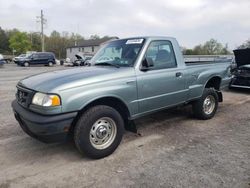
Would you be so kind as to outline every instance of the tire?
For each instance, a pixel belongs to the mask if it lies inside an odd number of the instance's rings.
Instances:
[[[24,65],[26,67],[28,67],[30,65],[29,62],[24,62],[23,66]]]
[[[48,66],[52,67],[53,66],[53,62],[48,62]]]
[[[200,99],[194,102],[192,108],[193,106],[193,112],[196,118],[204,120],[211,119],[215,114],[217,110],[218,106],[218,96],[216,92],[213,88],[205,88],[203,94]]]
[[[91,108],[82,114],[76,124],[74,131],[74,141],[76,146],[80,152],[80,153],[84,154],[88,157],[95,159],[103,158],[113,153],[116,149],[120,143],[122,139],[124,131],[124,121],[118,111],[111,107],[103,105],[99,105]]]

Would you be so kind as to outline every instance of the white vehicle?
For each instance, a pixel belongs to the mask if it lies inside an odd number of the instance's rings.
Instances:
[[[2,54],[0,54],[0,67],[4,65],[3,64],[5,63],[5,61]]]
[[[70,59],[71,58],[66,58],[64,64],[64,66],[73,66],[73,64]]]

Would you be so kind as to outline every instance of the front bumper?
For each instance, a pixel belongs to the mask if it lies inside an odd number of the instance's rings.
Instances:
[[[250,78],[244,77],[234,77],[231,82],[230,85],[230,87],[241,88],[246,88],[250,89]]]
[[[76,116],[77,116],[77,112],[73,112],[69,113],[54,115],[43,115],[36,113],[30,111],[24,108],[20,105],[18,103],[15,99],[12,103],[12,106],[16,120],[18,121],[22,129],[29,135],[43,142],[49,143],[56,142],[61,142],[66,141],[69,135],[69,131],[73,121]]]

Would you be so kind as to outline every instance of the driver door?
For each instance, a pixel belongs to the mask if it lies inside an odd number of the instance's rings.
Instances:
[[[171,106],[184,102],[186,98],[187,91],[185,88],[185,70],[177,66],[175,55],[172,45],[170,41],[152,41],[148,48],[145,56],[152,59],[154,66],[146,71],[140,71],[137,76],[138,89],[138,93],[139,113],[144,113]]]

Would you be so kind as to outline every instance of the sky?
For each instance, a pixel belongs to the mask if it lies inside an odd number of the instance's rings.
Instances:
[[[22,31],[33,32],[38,32],[40,28],[36,17],[40,15],[40,10],[43,9],[45,17],[47,21],[45,28],[45,34],[49,35],[54,30],[61,32],[73,32],[78,33],[85,37],[95,34],[102,36],[118,36],[119,38],[139,36],[171,36],[176,38],[179,42],[181,46],[191,48],[208,40],[214,38],[223,44],[227,44],[231,50],[235,48],[250,38],[250,0],[70,0],[0,0],[0,26],[4,29],[11,29],[16,28]]]

